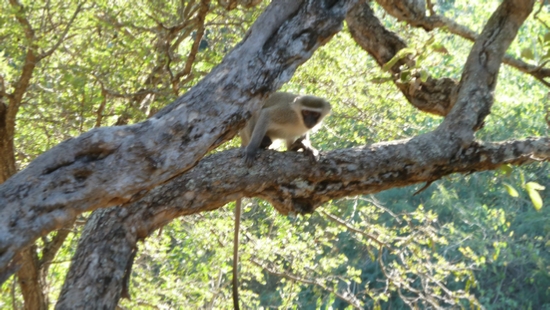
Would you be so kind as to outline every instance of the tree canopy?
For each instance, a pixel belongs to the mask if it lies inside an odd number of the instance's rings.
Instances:
[[[342,0],[212,1],[206,0],[113,2],[99,1],[41,2],[10,0],[0,5],[0,254],[1,304],[15,308],[40,309],[109,308],[230,308],[230,284],[233,200],[245,198],[243,241],[241,275],[243,304],[253,308],[439,308],[444,307],[545,308],[550,302],[548,211],[543,205],[548,192],[550,147],[548,93],[550,70],[550,6],[543,1],[502,0],[479,3],[468,1]],[[302,153],[263,150],[252,168],[245,165],[235,135],[260,107],[262,100],[278,89],[328,98],[334,111],[312,140],[323,152],[316,163]]]

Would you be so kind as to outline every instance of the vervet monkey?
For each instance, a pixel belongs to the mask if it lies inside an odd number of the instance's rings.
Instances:
[[[266,148],[275,140],[285,140],[287,149],[290,150],[296,150],[291,148],[294,142],[300,139],[305,151],[311,151],[317,154],[317,150],[313,148],[309,142],[308,132],[322,121],[324,117],[330,113],[331,107],[329,103],[324,99],[313,96],[303,96],[282,92],[278,92],[271,95],[264,103],[262,108],[259,113],[253,116],[239,134],[242,141],[242,146],[246,146],[245,153],[245,162],[249,167],[253,162],[258,149],[262,148]]]
[[[330,113],[331,105],[325,99],[313,96],[304,96],[283,92],[278,92],[273,94],[264,102],[261,110],[253,116],[239,134],[241,138],[241,146],[245,147],[244,154],[246,165],[251,166],[254,161],[258,149],[267,149],[274,140],[285,140],[287,150],[296,151],[300,149],[314,156],[318,156],[318,151],[310,145],[308,132],[317,125]],[[238,290],[238,251],[241,210],[242,202],[239,198],[236,202],[235,213],[234,247],[233,260],[233,295],[234,309],[239,309]]]

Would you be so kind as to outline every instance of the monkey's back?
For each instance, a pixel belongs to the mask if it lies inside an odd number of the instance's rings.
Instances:
[[[262,106],[262,109],[268,108],[284,102],[290,105],[298,95],[286,92],[277,92],[275,93],[274,93],[269,97],[265,100]]]

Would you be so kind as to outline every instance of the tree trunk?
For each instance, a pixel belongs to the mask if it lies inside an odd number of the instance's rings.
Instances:
[[[8,121],[8,107],[2,101],[0,96],[0,184],[4,183],[11,176],[16,173],[16,169],[14,151],[14,139],[13,134],[9,134],[14,130],[9,130],[8,126],[14,122],[12,121]]]
[[[21,268],[17,273],[18,282],[20,286],[24,300],[24,308],[30,310],[48,310],[48,298],[45,292],[47,286],[45,280],[45,273],[41,271],[40,263],[38,259],[35,245],[33,245],[21,252]]]
[[[130,261],[138,239],[135,227],[126,224],[121,225],[130,214],[126,208],[114,207],[95,211],[90,217],[80,238],[78,248],[72,260],[85,261],[91,265],[72,264],[57,302],[56,309],[115,309],[122,292],[127,267],[133,266]],[[86,291],[85,295],[80,293]]]
[[[17,274],[18,282],[20,286],[23,297],[25,309],[33,310],[36,309],[48,309],[48,300],[47,295],[44,291],[46,287],[46,273],[41,271],[41,265],[38,259],[35,245],[32,246],[22,251],[19,255],[19,262],[20,268]],[[9,178],[16,173],[15,150],[14,146],[15,118],[16,112],[7,110],[13,109],[19,104],[12,102],[9,107],[0,101],[0,184],[4,182]]]

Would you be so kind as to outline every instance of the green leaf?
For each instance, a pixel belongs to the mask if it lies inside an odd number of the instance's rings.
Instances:
[[[538,192],[538,190],[542,190],[546,188],[545,187],[535,182],[528,182],[525,186],[525,188],[529,195],[533,204],[534,208],[538,211],[542,208],[543,204],[543,202],[542,198]]]
[[[529,182],[525,185],[528,189],[530,188],[536,190],[543,190],[546,188],[538,183],[534,182]]]
[[[435,41],[435,36],[431,36],[426,42],[425,45],[427,46],[429,45],[436,44],[438,43],[434,43]]]
[[[519,194],[515,188],[508,184],[505,183],[503,184],[507,191],[510,196],[515,197],[519,197]]]
[[[535,59],[534,58],[534,53],[532,49],[528,48],[523,48],[521,52],[521,57],[524,58],[531,60]]]
[[[401,50],[394,56],[394,57],[385,64],[383,65],[382,69],[385,71],[390,71],[391,68],[400,60],[408,56],[409,55],[414,53],[414,49],[410,48],[405,48]]]
[[[420,77],[421,81],[425,83],[428,79],[429,75],[428,77],[428,72],[425,70],[421,70],[420,73]]]
[[[500,166],[499,170],[506,176],[508,176],[512,173],[513,169],[511,165],[504,165]]]
[[[405,70],[400,73],[400,80],[404,83],[410,82],[411,78],[411,74],[410,70]]]
[[[500,253],[500,247],[497,247],[495,250],[495,251],[492,257],[493,261],[496,261],[497,260]]]

